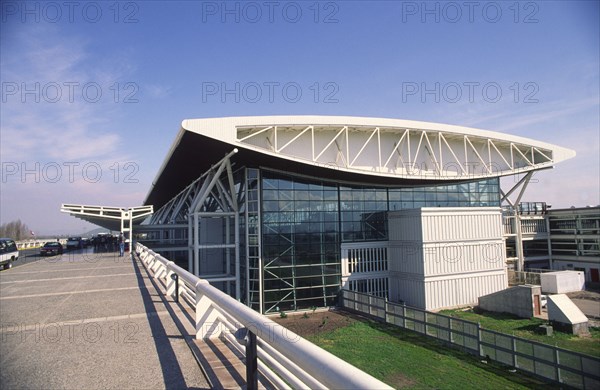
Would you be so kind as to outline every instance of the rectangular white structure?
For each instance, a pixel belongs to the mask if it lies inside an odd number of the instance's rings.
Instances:
[[[585,279],[584,272],[580,271],[560,271],[556,272],[541,273],[541,277],[542,293],[561,294],[571,292],[584,290],[585,286]]]
[[[476,304],[479,297],[505,289],[508,285],[505,260],[506,254],[503,236],[502,217],[500,208],[484,207],[459,207],[445,208],[437,207],[396,211],[389,213],[389,292],[391,301],[403,301],[408,305],[430,310]]]
[[[342,257],[341,261],[342,271],[342,287],[349,290],[387,298],[389,289],[388,284],[389,275],[388,268],[388,249],[389,243],[386,241],[375,241],[377,242],[343,243],[341,246]]]

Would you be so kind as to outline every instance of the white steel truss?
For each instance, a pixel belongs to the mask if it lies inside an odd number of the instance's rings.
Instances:
[[[244,146],[274,154],[293,158],[330,168],[411,178],[444,179],[472,179],[493,176],[512,175],[554,165],[553,150],[479,135],[453,133],[436,130],[428,130],[377,126],[323,125],[263,125],[261,126],[236,126],[236,141]]]
[[[157,211],[151,219],[148,227],[159,227],[163,229],[168,229],[170,225],[188,229],[188,269],[196,275],[211,282],[226,282],[229,290],[229,282],[235,282],[235,297],[240,300],[240,271],[239,202],[230,159],[238,150],[234,149],[210,169],[185,188]],[[212,274],[204,272],[201,268],[201,255],[202,250],[224,250],[224,274]],[[220,219],[224,225],[225,232],[222,242],[201,242],[201,224],[203,220]],[[235,273],[231,274],[230,258],[233,252],[235,261]],[[229,223],[231,218],[234,222],[232,227]],[[211,261],[210,258],[203,261]]]
[[[73,216],[114,231],[119,231],[123,234],[125,239],[129,239],[130,245],[133,245],[133,231],[134,223],[143,221],[144,219],[153,214],[153,205],[132,207],[128,208],[104,206],[77,205],[75,204],[61,204],[61,212],[67,213]]]
[[[61,204],[61,212],[67,213],[73,216],[112,230],[123,232],[123,226],[129,223],[139,222],[153,213],[153,205],[126,208],[118,207],[69,204]]]

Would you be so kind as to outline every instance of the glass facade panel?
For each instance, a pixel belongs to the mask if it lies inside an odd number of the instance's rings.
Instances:
[[[247,304],[254,309],[260,311],[260,273],[261,266],[260,262],[261,244],[261,231],[262,227],[260,221],[260,189],[259,170],[255,169],[246,169],[245,185],[246,187],[246,206],[244,222],[241,228],[246,230],[240,236],[246,236],[247,240],[245,244],[245,249],[247,254],[248,266],[246,280],[246,288],[249,292],[245,300]]]
[[[478,182],[416,188],[389,188],[341,185],[316,179],[312,180],[261,169],[260,178],[262,185],[262,254],[264,293],[263,311],[267,313],[282,310],[293,310],[334,304],[341,285],[341,242],[388,240],[387,211],[423,207],[500,206],[498,178],[483,180]],[[248,179],[248,189],[254,188]]]

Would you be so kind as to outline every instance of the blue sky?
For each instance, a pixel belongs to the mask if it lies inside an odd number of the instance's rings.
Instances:
[[[72,2],[1,2],[0,55],[2,94],[0,146],[2,165],[0,223],[19,218],[38,234],[81,234],[94,226],[60,213],[60,203],[70,203],[134,206],[142,203],[183,119],[222,116],[300,114],[349,115],[398,118],[454,124],[514,134],[568,147],[577,151],[577,157],[536,175],[523,200],[550,202],[554,208],[600,204],[600,86],[599,3],[595,1],[462,2],[354,1],[196,2],[192,1]],[[506,189],[515,181],[511,178],[504,180]]]

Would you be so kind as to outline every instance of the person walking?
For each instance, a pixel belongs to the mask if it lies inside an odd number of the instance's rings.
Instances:
[[[119,249],[120,253],[119,255],[120,257],[124,256],[124,251],[125,245],[123,233],[120,233],[119,238]]]

